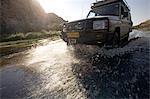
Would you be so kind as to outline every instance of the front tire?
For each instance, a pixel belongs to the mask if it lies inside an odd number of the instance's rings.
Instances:
[[[127,37],[124,38],[124,41],[127,42],[128,42],[129,37],[129,33],[128,32]]]
[[[128,44],[129,40],[128,42],[129,36],[129,32],[123,40],[121,40],[121,47],[126,46],[124,45]]]
[[[113,36],[112,45],[113,48],[118,48],[120,45],[120,36],[118,32],[116,31],[115,31]]]

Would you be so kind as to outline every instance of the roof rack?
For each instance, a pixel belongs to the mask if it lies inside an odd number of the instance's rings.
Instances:
[[[119,2],[119,1],[124,3],[128,8],[130,11],[130,8],[126,0],[96,0],[96,2],[92,4],[94,5],[90,7],[94,8],[105,4],[107,4],[113,2]]]

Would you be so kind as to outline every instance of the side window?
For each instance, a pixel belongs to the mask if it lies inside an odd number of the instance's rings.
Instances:
[[[87,18],[91,18],[96,16],[94,12],[90,11],[87,17]]]

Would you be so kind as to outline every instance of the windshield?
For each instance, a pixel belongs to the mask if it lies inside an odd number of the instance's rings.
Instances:
[[[96,8],[89,12],[91,13],[88,14],[88,18],[95,16],[109,15],[113,15],[118,16],[119,14],[119,4],[117,3],[112,3],[114,4],[109,4],[101,6]]]

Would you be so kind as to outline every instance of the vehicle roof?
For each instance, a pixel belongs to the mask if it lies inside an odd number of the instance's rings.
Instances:
[[[114,3],[121,2],[130,12],[130,9],[126,1],[124,0],[101,0],[103,1],[98,1],[94,3],[93,4],[91,7],[93,9],[103,5]]]

